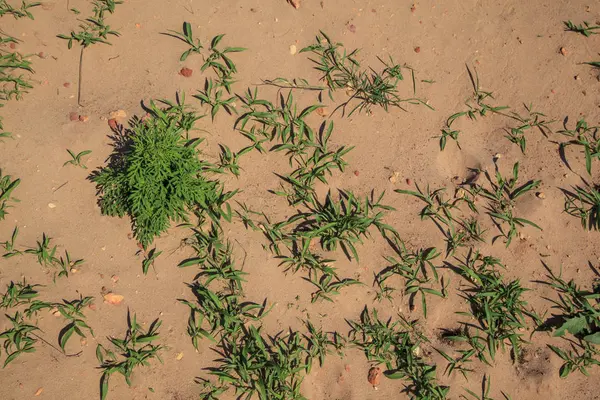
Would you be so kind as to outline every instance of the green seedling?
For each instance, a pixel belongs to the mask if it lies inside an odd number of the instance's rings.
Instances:
[[[462,322],[467,327],[477,329],[483,336],[476,335],[476,340],[481,340],[487,344],[487,349],[493,361],[498,349],[504,350],[507,343],[511,345],[513,359],[518,360],[522,344],[527,343],[522,334],[527,328],[525,316],[531,319],[538,325],[542,322],[534,310],[528,308],[528,303],[521,297],[529,290],[522,287],[519,280],[505,282],[496,267],[503,267],[499,260],[489,257],[484,257],[478,252],[470,251],[465,260],[459,260],[457,267],[460,275],[469,282],[470,287],[462,290],[462,295],[468,302],[471,308],[470,312],[458,312],[459,315],[475,319],[478,323]]]
[[[20,8],[16,8],[10,5],[7,0],[0,0],[0,17],[7,15],[12,15],[16,19],[27,17],[33,20],[34,18],[33,14],[28,10],[41,5],[41,2],[29,2],[22,0]]]
[[[70,272],[75,272],[76,269],[85,262],[84,259],[78,259],[72,260],[67,250],[65,250],[65,256],[63,259],[62,255],[59,259],[55,259],[55,262],[61,269],[58,274],[58,277],[64,277],[68,278]]]
[[[600,289],[596,283],[591,290],[581,289],[572,279],[568,282],[562,278],[562,271],[557,276],[546,266],[548,272],[547,280],[542,282],[556,291],[558,295],[558,300],[550,299],[553,309],[558,311],[552,315],[558,322],[552,324],[555,328],[552,336],[564,338],[569,344],[570,350],[563,350],[556,346],[549,345],[550,349],[564,361],[559,373],[562,378],[567,377],[572,371],[578,371],[587,376],[589,375],[588,367],[600,365],[600,352],[597,347],[600,343]],[[570,339],[567,335],[575,339]]]
[[[157,257],[158,258],[162,253],[162,251],[156,251],[156,248],[154,248],[147,252],[144,259],[142,262],[142,268],[144,275],[147,275],[150,266],[154,267],[154,263]]]
[[[583,118],[578,121],[574,130],[565,129],[557,132],[573,139],[560,144],[560,151],[563,152],[566,147],[574,145],[583,147],[583,151],[585,156],[585,162],[586,170],[590,176],[592,173],[592,160],[600,160],[600,127],[596,126],[588,126],[588,123]]]
[[[0,339],[4,339],[3,347],[7,356],[4,362],[4,368],[22,354],[35,352],[36,350],[34,346],[37,341],[37,338],[34,332],[40,330],[37,327],[26,323],[21,313],[17,311],[14,316],[6,315],[12,325],[13,326],[0,334]]]
[[[189,286],[197,299],[197,304],[191,302],[186,300],[179,300],[184,304],[188,306],[190,310],[190,316],[188,320],[188,333],[192,339],[192,343],[197,347],[199,339],[204,337],[214,341],[217,334],[222,336],[239,334],[245,323],[249,321],[259,321],[267,312],[265,309],[265,304],[260,304],[241,301],[241,295],[233,293],[229,294],[221,293],[215,293],[203,284],[197,282]]]
[[[595,30],[600,30],[600,26],[596,25],[592,25],[585,21],[581,24],[577,25],[572,22],[573,21],[567,20],[569,21],[564,21],[565,27],[565,31],[569,31],[579,33],[587,37],[591,36],[593,34],[599,34]]]
[[[181,54],[180,61],[185,61],[191,53],[195,53],[200,54],[203,47],[199,39],[194,40],[192,30],[191,24],[188,22],[184,22],[183,25],[182,32],[171,30],[167,31],[170,33],[162,33],[165,35],[173,37],[180,40],[189,45],[189,49],[185,51]]]
[[[468,110],[457,112],[448,117],[444,126],[441,131],[442,133],[439,144],[442,152],[445,148],[448,138],[455,140],[460,149],[458,138],[460,131],[452,129],[453,123],[458,119],[466,116],[471,120],[477,120],[478,117],[483,117],[489,114],[503,114],[502,111],[508,109],[508,106],[495,106],[488,104],[489,100],[494,100],[493,92],[484,91],[481,88],[477,70],[474,75],[467,65],[467,70],[473,89],[473,93],[471,97],[466,100],[465,104],[468,108]]]
[[[595,61],[593,62],[587,62],[583,63],[586,64],[596,68],[600,68],[600,61]]]
[[[215,84],[211,78],[206,78],[204,91],[198,91],[198,93],[192,96],[200,100],[202,105],[208,105],[212,108],[210,113],[213,120],[220,109],[222,108],[230,115],[237,112],[231,104],[235,101],[236,97],[233,96],[228,98],[223,96],[223,90],[221,89],[219,84]]]
[[[407,321],[402,317],[398,320],[389,319],[385,322],[378,318],[378,311],[374,309],[370,312],[365,306],[358,321],[348,321],[351,329],[348,335],[350,342],[363,351],[368,361],[372,364],[385,366],[384,376],[390,379],[401,379],[408,383],[404,389],[414,399],[445,400],[449,391],[449,387],[439,385],[436,380],[436,366],[427,363],[420,355],[421,345],[427,342],[427,338],[418,331],[416,322]]]
[[[2,176],[2,172],[0,169],[0,220],[3,220],[7,214],[7,209],[10,208],[9,202],[16,202],[20,201],[11,196],[12,192],[18,187],[20,183],[20,179],[11,180],[13,179],[10,175],[6,175]]]
[[[188,210],[198,208],[199,212],[205,212],[216,221],[221,217],[230,219],[231,209],[227,206],[224,212],[223,207],[236,192],[224,192],[219,182],[209,180],[201,174],[210,165],[198,159],[199,152],[196,148],[202,140],[196,139],[188,140],[183,137],[184,129],[181,125],[184,117],[180,108],[159,108],[151,102],[150,117],[143,121],[134,119],[130,128],[126,129],[128,140],[127,145],[128,151],[124,154],[117,152],[111,157],[107,166],[92,174],[91,178],[97,185],[100,196],[99,203],[103,214],[122,217],[128,214],[131,218],[136,239],[146,248],[154,239],[169,228],[171,221],[188,221]]]
[[[226,89],[227,93],[231,93],[231,86],[234,82],[232,78],[233,74],[237,73],[237,68],[235,64],[228,55],[231,53],[243,52],[247,49],[240,47],[227,47],[222,50],[216,48],[225,35],[221,34],[216,36],[211,40],[210,53],[202,65],[201,70],[203,73],[207,68],[211,67],[218,77],[217,82],[218,85]]]
[[[78,86],[78,104],[81,105],[82,70],[84,49],[93,44],[102,43],[110,45],[109,36],[120,36],[119,32],[111,29],[109,25],[105,24],[105,18],[107,13],[113,14],[115,10],[115,6],[124,2],[117,0],[93,0],[93,11],[94,15],[83,20],[79,26],[79,32],[71,31],[70,35],[60,34],[56,36],[67,41],[68,50],[72,48],[74,42],[80,45],[79,71]]]
[[[55,306],[63,317],[68,321],[67,325],[60,331],[58,339],[59,344],[64,353],[65,351],[65,346],[74,332],[82,338],[86,337],[84,330],[86,330],[93,336],[94,334],[92,329],[87,324],[82,309],[90,305],[94,299],[93,297],[87,297],[83,298],[80,294],[80,298],[71,301],[63,300],[63,303],[57,303]]]
[[[123,375],[128,385],[131,386],[131,377],[136,368],[143,366],[149,366],[151,360],[157,359],[162,363],[161,357],[157,354],[164,348],[163,345],[153,344],[159,337],[158,330],[162,323],[158,318],[152,323],[146,332],[137,322],[135,313],[132,318],[128,311],[127,319],[128,329],[123,339],[112,337],[108,338],[116,350],[116,353],[99,344],[96,350],[96,355],[98,360],[101,364],[99,368],[102,370],[102,376],[100,380],[100,396],[101,400],[106,399],[109,387],[109,380],[113,373],[118,373]]]
[[[39,295],[35,287],[41,287],[41,285],[31,285],[26,282],[24,277],[22,282],[12,282],[7,287],[7,291],[2,296],[0,303],[0,308],[13,308],[21,305],[30,303],[30,302]]]
[[[247,148],[237,153],[232,152],[228,146],[220,144],[219,146],[221,151],[220,156],[219,162],[214,171],[220,173],[229,172],[238,178],[240,173],[239,158],[243,155],[249,152],[251,149]]]
[[[3,254],[3,258],[9,258],[17,255],[21,255],[23,253],[22,252],[16,249],[15,244],[18,234],[19,231],[17,226],[16,225],[11,236],[10,240],[4,242],[0,242],[0,243],[4,248],[6,252],[6,253]]]
[[[525,108],[528,114],[527,116],[522,116],[515,112],[512,112],[507,115],[519,123],[517,127],[506,129],[506,137],[513,143],[517,144],[521,150],[523,154],[525,154],[527,142],[525,132],[536,127],[546,138],[551,131],[548,125],[556,121],[548,121],[544,119],[546,116],[539,112],[533,110],[533,105],[524,105]]]
[[[27,58],[30,55],[23,55],[17,52],[9,52],[0,50],[0,107],[2,107],[4,102],[12,99],[21,100],[28,90],[33,87],[29,78],[23,75],[22,72],[34,73],[30,62]],[[17,39],[10,37],[3,37],[0,33],[0,42],[5,43],[18,43]],[[0,129],[2,129],[2,125],[0,120]]]
[[[43,232],[43,236],[41,241],[37,241],[37,247],[25,250],[25,253],[35,255],[37,258],[39,264],[47,267],[54,264],[57,261],[55,257],[57,246],[50,247],[51,238],[47,237]]]
[[[375,200],[373,196],[367,196],[362,203],[352,192],[340,192],[340,198],[337,202],[328,194],[324,203],[320,203],[317,199],[313,197],[311,203],[306,206],[310,207],[308,212],[296,214],[288,219],[287,223],[300,223],[294,233],[296,237],[306,239],[304,246],[305,251],[312,239],[318,239],[323,249],[327,251],[335,251],[339,245],[349,259],[359,259],[355,244],[362,243],[362,237],[368,237],[370,227],[376,227],[383,237],[393,237],[397,236],[396,230],[382,221],[386,211],[395,210],[381,203],[385,193],[383,193]]]
[[[326,272],[319,275],[318,270],[310,270],[309,277],[302,278],[315,286],[318,290],[311,294],[311,303],[314,303],[321,299],[331,302],[333,302],[331,296],[338,295],[340,289],[354,285],[363,285],[360,281],[348,278],[341,279],[334,273]]]
[[[468,366],[471,366],[473,356],[476,355],[479,349],[471,348],[467,350],[456,350],[459,356],[455,358],[452,357],[446,353],[438,349],[434,349],[441,355],[445,358],[448,363],[445,369],[445,375],[451,376],[454,371],[460,372],[463,377],[468,381],[468,374],[475,371]],[[457,338],[463,338],[467,336],[454,336]]]
[[[583,229],[593,230],[600,231],[600,188],[596,186],[592,186],[588,185],[584,187],[578,186],[573,188],[573,192],[565,190],[563,190],[565,197],[565,211],[570,215],[580,218]]]
[[[64,163],[63,166],[65,166],[69,164],[76,166],[78,166],[84,169],[87,169],[87,166],[82,163],[81,157],[82,157],[91,153],[92,152],[91,150],[87,150],[80,152],[76,154],[68,148],[67,151],[72,158],[72,159]]]
[[[376,275],[375,280],[376,284],[384,291],[390,293],[390,287],[386,285],[386,281],[394,276],[398,276],[404,279],[404,293],[409,296],[409,303],[411,310],[414,309],[414,301],[416,296],[420,294],[423,313],[424,317],[427,318],[427,310],[426,295],[433,295],[444,298],[447,296],[446,290],[447,286],[442,277],[441,281],[433,261],[440,256],[439,251],[435,248],[420,249],[415,252],[409,252],[406,248],[404,243],[397,241],[394,247],[397,251],[397,258],[393,257],[386,257],[386,260],[390,265]],[[431,283],[440,284],[440,290],[433,289]]]
[[[202,378],[198,378],[194,381],[202,387],[200,394],[200,400],[219,400],[221,395],[226,392],[230,388],[226,385],[217,385],[210,381],[206,379]]]
[[[315,358],[322,364],[326,354],[330,352],[330,348],[339,349],[335,334],[326,334],[313,328],[305,335],[292,331],[265,338],[259,329],[251,325],[241,331],[239,337],[231,336],[224,337],[219,347],[219,352],[222,356],[218,361],[218,366],[212,369],[210,374],[216,377],[221,385],[228,384],[234,388],[237,395],[243,398],[280,399],[300,400],[304,398],[300,391],[301,385],[304,378],[304,374],[309,373]]]
[[[479,195],[488,200],[488,213],[500,231],[501,235],[497,236],[493,241],[500,237],[504,237],[506,241],[506,247],[508,247],[518,232],[517,227],[523,227],[526,225],[542,230],[538,225],[529,220],[514,216],[513,212],[517,199],[526,194],[538,188],[541,184],[541,180],[531,180],[520,186],[517,186],[519,175],[519,162],[513,164],[512,177],[508,178],[503,177],[498,170],[497,165],[494,180],[486,170],[485,175],[490,187],[489,189],[480,185],[475,185],[475,192]],[[503,224],[508,224],[508,229],[502,227]]]
[[[344,111],[349,104],[356,99],[357,103],[347,115],[352,115],[355,111],[371,113],[373,106],[379,106],[387,111],[393,107],[404,109],[403,104],[424,105],[432,109],[424,100],[414,97],[416,93],[416,83],[414,70],[407,66],[401,66],[393,61],[390,56],[388,62],[378,57],[383,66],[382,71],[378,72],[372,68],[360,70],[360,64],[357,59],[358,48],[348,53],[341,43],[334,43],[323,31],[316,37],[316,43],[301,49],[300,53],[309,52],[316,56],[312,61],[315,65],[315,69],[323,73],[322,79],[326,82],[329,89],[329,95],[333,101],[332,92],[336,90],[343,89],[350,93],[350,98],[340,106]],[[398,93],[397,87],[399,82],[404,80],[403,68],[409,71],[412,81],[413,97],[402,98]]]

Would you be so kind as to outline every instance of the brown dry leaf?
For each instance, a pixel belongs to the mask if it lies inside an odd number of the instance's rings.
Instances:
[[[44,390],[43,386],[42,388],[41,386],[40,388],[38,388],[34,395],[35,396],[40,396]]]
[[[288,0],[288,1],[295,9],[299,9],[300,7],[300,5],[301,1],[299,0]]]
[[[368,372],[368,376],[367,378],[369,383],[374,387],[379,385],[382,371],[381,373],[381,368],[377,367],[372,367]]]
[[[111,292],[104,295],[104,299],[105,303],[114,305],[118,305],[124,300],[124,296],[120,295]]]

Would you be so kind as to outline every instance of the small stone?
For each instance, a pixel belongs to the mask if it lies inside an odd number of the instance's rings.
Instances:
[[[322,117],[326,117],[328,114],[328,108],[326,107],[319,107],[321,108],[317,108],[315,112],[320,116]]]
[[[358,170],[356,170],[352,173],[354,173],[354,175],[358,177],[360,174]]]
[[[16,44],[14,43],[10,43],[9,45],[10,49],[16,49]]]
[[[410,9],[413,14],[416,10],[416,4],[414,4],[410,7],[412,8]]]
[[[79,114],[75,112],[70,112],[69,115],[69,119],[72,121],[78,121],[79,119]]]
[[[108,123],[109,127],[113,130],[118,130],[118,127],[119,125],[116,119],[112,118],[110,119],[108,119]]]
[[[116,110],[109,113],[109,118],[115,119],[122,118],[126,118],[127,116],[127,114],[125,110],[119,109],[120,110]]]
[[[77,273],[79,270],[76,268],[71,268],[70,271],[72,273]]]
[[[83,347],[84,346],[87,344],[87,339],[83,338],[80,339],[80,343]]]
[[[176,355],[176,360],[179,361],[183,358],[184,355],[183,352],[181,352]]]
[[[51,209],[57,208],[55,207],[57,206],[53,203],[48,203],[48,207]]]
[[[580,79],[579,75],[577,75],[573,78],[576,80],[580,80]]]
[[[297,53],[297,49],[296,45],[293,44],[289,46],[289,51],[291,55],[293,55]]]
[[[356,33],[356,26],[354,24],[350,24],[349,26],[348,24],[348,30],[352,33]]]
[[[545,199],[546,197],[544,192],[537,192],[536,194],[536,198],[537,197],[540,199]]]
[[[115,275],[113,275],[112,274],[111,279],[113,282],[113,283],[117,283],[119,280],[119,276]]]
[[[394,171],[392,176],[389,179],[390,182],[394,184],[396,183],[400,175],[400,172]]]
[[[412,186],[412,180],[410,178],[406,178],[406,180],[405,180],[407,185]]]
[[[141,28],[141,24],[140,23],[136,23],[135,26],[138,30],[139,29]]]
[[[289,0],[289,2],[295,9],[299,9],[300,7],[300,2],[301,4],[300,0]]]
[[[39,57],[43,59],[47,58],[46,57],[45,53],[43,52],[39,52],[38,54],[38,58]]]
[[[80,122],[84,122],[84,123],[89,121],[89,116],[80,115],[79,118],[78,118]]]
[[[564,56],[568,55],[567,54],[567,51],[565,47],[561,47],[559,51],[561,55],[562,54]]]
[[[193,70],[189,68],[185,67],[181,69],[179,73],[183,76],[186,77],[191,77],[193,73]]]
[[[418,45],[417,47],[414,47],[415,54],[416,53],[420,53],[421,49]]]
[[[500,153],[496,153],[493,157],[494,160],[498,160],[498,159],[502,158],[502,154]]]
[[[42,388],[41,386],[40,388],[38,388],[34,395],[35,396],[40,396],[44,390],[43,386]]]
[[[68,82],[64,82],[66,83],[63,83],[63,86],[66,88],[68,88],[72,85]]]

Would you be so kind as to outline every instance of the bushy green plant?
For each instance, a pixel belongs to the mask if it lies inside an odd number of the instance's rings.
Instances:
[[[187,216],[190,209],[208,210],[213,219],[222,216],[220,206],[231,197],[232,193],[223,194],[221,187],[217,181],[207,179],[202,173],[209,165],[199,159],[197,147],[201,139],[188,140],[183,137],[184,129],[182,120],[185,116],[182,107],[171,106],[162,109],[151,102],[149,118],[142,119],[133,119],[130,128],[117,135],[114,153],[107,166],[94,173],[91,178],[97,185],[100,197],[99,204],[103,214],[122,217],[130,215],[135,236],[145,248],[158,236],[169,228],[171,221],[187,220]]]

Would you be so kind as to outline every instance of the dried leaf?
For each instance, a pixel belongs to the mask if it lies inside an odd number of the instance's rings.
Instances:
[[[104,299],[105,303],[106,303],[114,305],[118,305],[124,300],[124,296],[120,295],[111,292],[104,295]]]
[[[381,368],[377,367],[372,367],[368,372],[368,376],[367,378],[369,383],[374,387],[379,385],[380,383],[381,374],[382,374]]]

